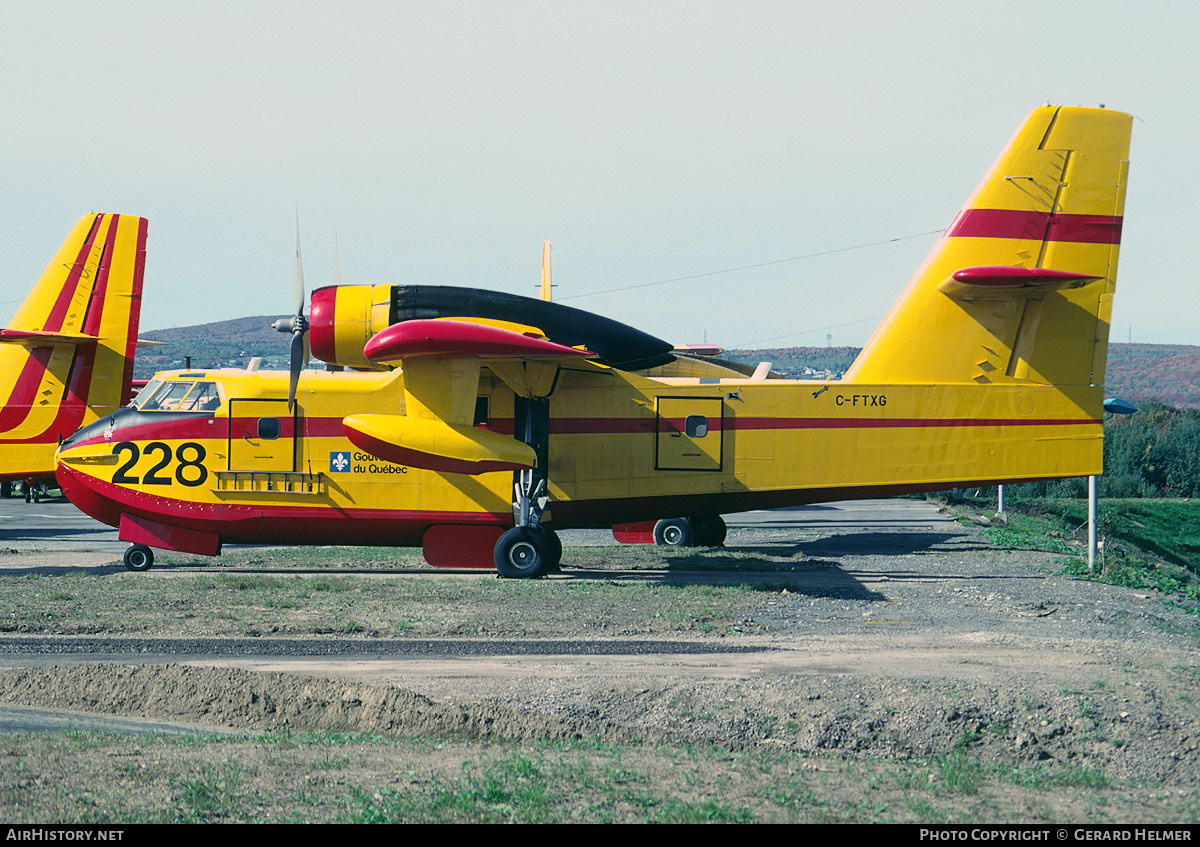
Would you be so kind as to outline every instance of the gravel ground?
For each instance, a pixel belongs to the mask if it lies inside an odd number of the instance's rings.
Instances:
[[[186,639],[139,660],[34,656],[28,644],[5,638],[14,651],[0,658],[0,702],[253,730],[341,729],[429,737],[583,738],[668,743],[709,742],[734,749],[769,746],[819,755],[905,759],[968,749],[979,759],[1021,766],[1049,763],[1182,789],[1200,784],[1200,709],[1197,617],[1162,595],[1061,576],[1062,555],[993,549],[975,527],[948,524],[925,530],[883,528],[829,535],[773,529],[736,530],[726,544],[732,551],[760,550],[771,564],[732,571],[718,550],[683,568],[610,576],[722,583],[759,580],[767,583],[735,631],[687,638],[687,649],[633,632],[596,639],[593,620],[570,621],[576,637],[546,642],[528,638],[520,651],[471,647],[406,657],[353,650],[339,658],[304,656],[264,649],[264,639],[228,640],[202,658]],[[583,547],[568,550],[564,572],[550,581],[602,578]],[[562,650],[563,641],[595,648]]]

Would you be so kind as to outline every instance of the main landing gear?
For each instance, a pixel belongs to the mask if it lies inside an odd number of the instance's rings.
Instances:
[[[154,558],[153,551],[147,546],[139,544],[134,544],[125,551],[124,556],[124,564],[126,568],[132,571],[147,571],[153,564]]]
[[[533,448],[537,460],[534,468],[514,472],[514,496],[512,506],[515,526],[501,535],[495,546],[493,559],[499,576],[506,578],[536,578],[558,569],[562,555],[562,542],[554,531],[541,526],[540,522],[548,501],[547,480],[549,422],[549,401],[545,398],[530,398],[516,397],[514,409],[514,435]]]
[[[705,547],[721,547],[726,539],[727,529],[725,522],[719,515],[699,517],[661,519],[654,525],[654,541],[659,546],[686,547],[698,546]]]
[[[540,526],[519,526],[508,530],[502,535],[495,546],[494,561],[498,574],[505,578],[536,578],[558,569],[562,554],[562,543],[555,532]]]

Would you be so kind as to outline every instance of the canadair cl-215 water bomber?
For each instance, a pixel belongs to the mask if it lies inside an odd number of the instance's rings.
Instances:
[[[789,381],[678,353],[666,342],[607,319],[555,303],[479,290],[420,286],[334,286],[313,291],[308,318],[296,309],[291,372],[200,370],[159,374],[130,406],[76,432],[57,451],[59,484],[81,510],[119,529],[131,568],[149,567],[154,547],[216,556],[225,543],[419,545],[432,565],[493,567],[506,577],[537,577],[560,564],[560,528],[629,527],[653,520],[665,541],[721,543],[724,512],[1091,474],[1101,472],[1103,380],[1126,185],[1131,116],[1111,110],[1048,106],[1034,110],[953,222],[842,380]],[[306,343],[318,358],[350,370],[319,372],[301,369]]]

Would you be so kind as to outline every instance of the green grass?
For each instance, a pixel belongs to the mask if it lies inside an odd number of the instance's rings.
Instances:
[[[1200,501],[1189,500],[1141,499],[1106,499],[1098,502],[1098,531],[1104,538],[1127,544],[1144,554],[1149,554],[1187,569],[1194,575],[1200,574]],[[1084,526],[1087,520],[1087,502],[1067,499],[1048,499],[1039,502],[1046,514],[1056,516],[1069,526]]]
[[[786,581],[770,586],[747,583],[719,585],[663,579],[613,580],[604,579],[523,581],[421,574],[347,574],[325,569],[315,573],[247,574],[223,572],[165,579],[145,574],[75,574],[48,580],[37,576],[0,577],[0,631],[43,634],[134,633],[152,632],[164,636],[189,634],[201,630],[215,636],[301,636],[314,634],[359,637],[550,637],[575,633],[582,624],[597,635],[653,635],[692,634],[716,638],[728,633],[763,631],[753,619],[769,603],[794,603],[797,593],[785,593]]]
[[[411,740],[363,734],[283,732],[247,739],[210,736],[127,736],[103,734],[0,735],[7,763],[0,773],[0,817],[11,823],[263,822],[418,823],[669,823],[1004,822],[1029,819],[1031,809],[1052,807],[1057,821],[1197,822],[1200,803],[1192,794],[1111,779],[1098,771],[1061,765],[1018,767],[979,760],[967,735],[952,751],[925,759],[878,760],[812,756],[783,749],[737,751],[700,745],[661,747],[588,741],[463,743],[437,739]]]
[[[1008,526],[986,528],[983,535],[996,546],[1061,553],[1071,556],[1062,569],[1065,574],[1137,589],[1157,590],[1170,598],[1168,602],[1193,614],[1200,614],[1200,500],[1108,499],[1098,502],[1097,537],[1105,543],[1095,573],[1088,573],[1084,543],[1087,537],[1087,501],[1053,498],[1010,500],[1007,504]],[[982,511],[982,504],[974,504],[974,512]]]

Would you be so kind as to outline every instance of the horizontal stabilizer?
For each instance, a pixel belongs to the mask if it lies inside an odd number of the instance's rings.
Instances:
[[[398,362],[404,359],[421,358],[475,358],[482,359],[505,358],[572,360],[592,356],[591,352],[566,346],[492,325],[455,320],[428,319],[407,321],[391,326],[375,335],[364,347],[364,354],[371,362]]]
[[[348,439],[359,448],[385,461],[442,472],[467,474],[519,470],[532,467],[537,463],[533,449],[509,436],[476,427],[456,425],[432,418],[412,418],[396,415],[367,414],[350,416],[343,420],[343,429]]]
[[[1077,288],[1102,278],[1098,276],[1044,268],[1033,268],[1009,266],[975,266],[959,269],[939,285],[938,290],[952,297],[967,299],[1027,294],[1066,288]]]
[[[79,333],[57,333],[44,331],[11,329],[0,329],[0,342],[13,343],[25,346],[32,347],[60,344],[71,344],[78,345],[98,340],[98,336]]]

